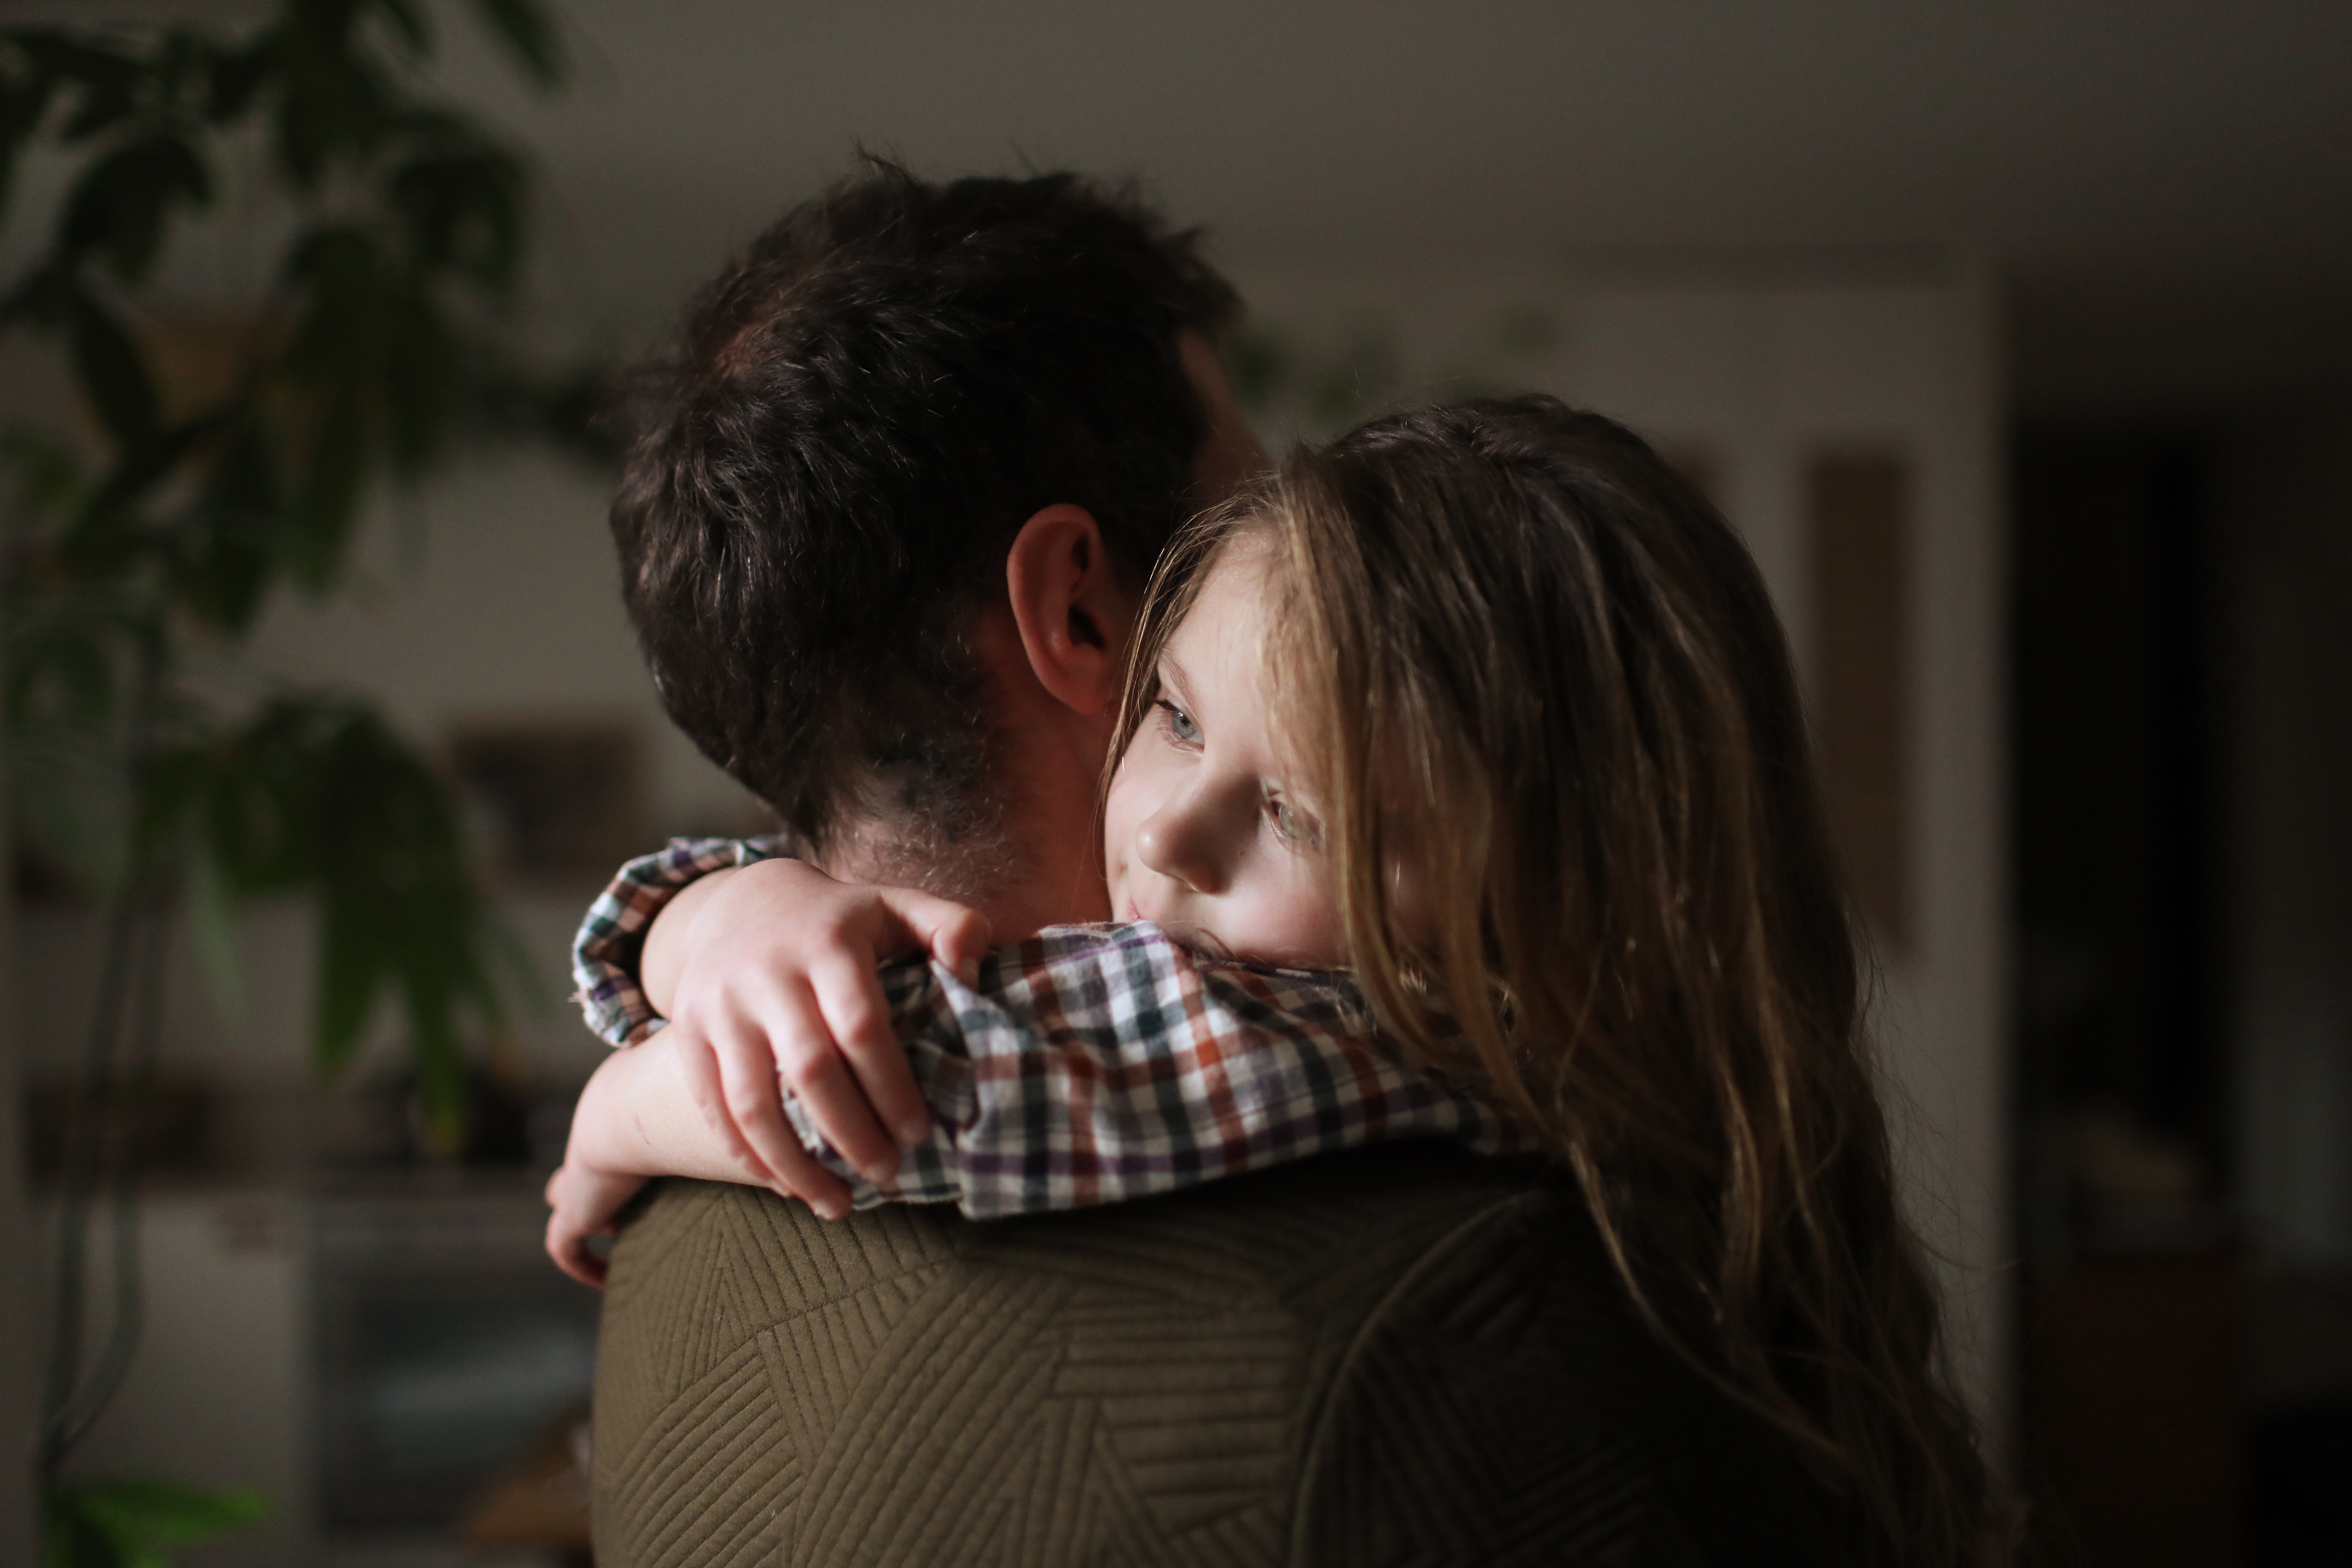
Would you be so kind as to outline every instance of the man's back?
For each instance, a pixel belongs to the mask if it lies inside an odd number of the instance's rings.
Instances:
[[[892,1207],[829,1226],[757,1189],[674,1183],[623,1233],[605,1311],[595,1430],[597,1553],[603,1568],[711,1563],[1220,1563],[1823,1561],[1818,1505],[1784,1453],[1654,1345],[1632,1320],[1571,1192],[1438,1145],[1404,1144],[1335,1156],[1113,1209],[977,1225],[943,1209]]]

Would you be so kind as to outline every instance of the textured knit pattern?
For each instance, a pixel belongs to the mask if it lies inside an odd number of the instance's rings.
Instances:
[[[1324,1153],[1400,1138],[1446,1137],[1485,1154],[1523,1148],[1519,1133],[1475,1097],[1396,1060],[1380,1043],[1361,996],[1347,978],[1199,958],[1149,923],[1055,928],[991,955],[973,987],[920,957],[884,964],[883,987],[934,1121],[931,1139],[905,1154],[898,1176],[878,1187],[824,1143],[793,1096],[784,1105],[804,1143],[850,1187],[856,1208],[894,1201],[955,1204],[975,1219],[1114,1204]],[[677,888],[709,870],[766,858],[773,844],[677,840],[661,854],[632,862],[593,910],[575,951],[585,1008],[613,1037],[642,1040],[657,1024],[628,969],[653,914]]]
[[[667,1183],[621,1235],[604,1311],[593,1463],[599,1568],[737,1564],[1394,1564],[1823,1563],[1836,1558],[1809,1539],[1795,1467],[1637,1328],[1572,1194],[1540,1177],[1433,1144],[1388,1144],[1117,1208],[975,1225],[942,1209],[891,1206],[829,1226],[758,1189]]]

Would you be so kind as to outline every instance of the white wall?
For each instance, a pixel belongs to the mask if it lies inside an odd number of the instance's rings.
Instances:
[[[268,1497],[271,1512],[260,1522],[184,1552],[184,1568],[294,1568],[311,1560],[310,1468],[307,1461],[309,1324],[295,1204],[289,1191],[261,1190],[152,1194],[141,1205],[141,1248],[148,1300],[141,1352],[120,1394],[69,1462],[70,1475],[93,1478],[160,1477],[198,1488],[254,1488]]]
[[[247,651],[247,663],[269,677],[310,684],[345,685],[378,694],[394,718],[422,737],[438,737],[454,722],[483,718],[570,715],[622,720],[638,728],[651,754],[651,815],[663,825],[725,825],[743,820],[742,795],[670,727],[658,706],[625,617],[606,521],[610,494],[607,476],[550,457],[522,455],[477,462],[442,477],[412,500],[394,502],[366,540],[353,592],[320,605],[291,601],[265,622]]]

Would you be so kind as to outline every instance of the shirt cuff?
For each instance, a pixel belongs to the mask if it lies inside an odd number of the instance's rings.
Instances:
[[[667,1024],[645,994],[636,974],[646,930],[658,913],[683,888],[709,872],[792,855],[792,847],[782,836],[750,839],[675,838],[662,850],[628,861],[587,911],[572,948],[573,996],[591,1032],[615,1047],[638,1044]]]

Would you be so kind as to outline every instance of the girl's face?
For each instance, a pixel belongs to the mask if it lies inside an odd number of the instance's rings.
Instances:
[[[1271,554],[1264,544],[1244,536],[1218,552],[1191,611],[1171,635],[1159,668],[1159,696],[1129,744],[1110,787],[1106,808],[1106,863],[1114,917],[1153,921],[1190,946],[1259,963],[1306,968],[1336,968],[1344,963],[1335,879],[1309,806],[1287,784],[1288,759],[1275,731],[1265,656]]]

